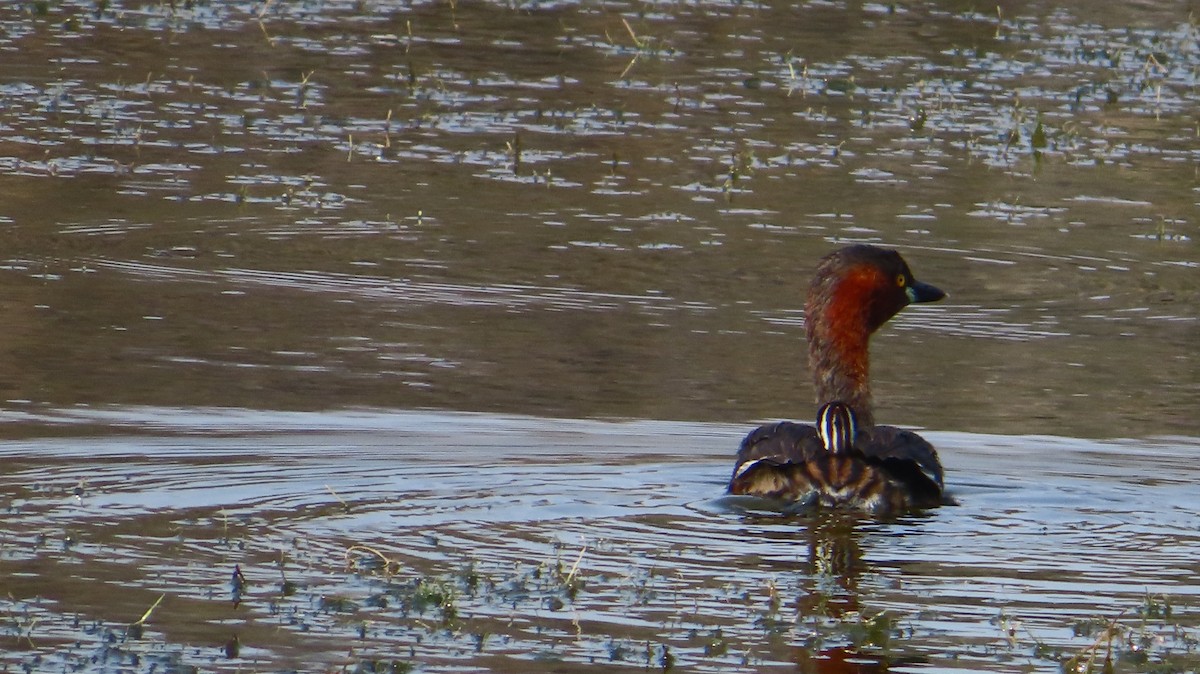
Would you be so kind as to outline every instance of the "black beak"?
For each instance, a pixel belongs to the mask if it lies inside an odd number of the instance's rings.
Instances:
[[[914,280],[906,287],[906,293],[910,303],[917,303],[934,302],[943,299],[947,294],[935,286]]]

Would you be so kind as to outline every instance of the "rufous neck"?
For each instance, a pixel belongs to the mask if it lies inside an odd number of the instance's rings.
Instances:
[[[809,363],[813,376],[817,404],[835,401],[840,401],[850,406],[856,414],[860,426],[869,427],[873,425],[873,408],[869,380],[868,340],[865,334],[861,339],[853,341],[821,339],[809,340]]]
[[[806,317],[809,352],[809,365],[813,376],[817,405],[838,401],[848,404],[856,414],[860,426],[866,428],[873,425],[873,410],[869,377],[869,340],[871,332],[865,313],[853,310],[855,303],[832,303],[810,302],[806,308]],[[839,306],[847,309],[838,311]]]

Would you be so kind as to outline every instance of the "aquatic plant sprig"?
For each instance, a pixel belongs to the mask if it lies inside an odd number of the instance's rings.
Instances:
[[[1142,604],[1135,609],[1126,609],[1114,616],[1089,618],[1077,621],[1070,627],[1076,637],[1090,637],[1093,641],[1077,649],[1051,644],[1040,638],[1022,621],[1003,612],[994,622],[999,626],[1010,649],[1028,649],[1036,659],[1058,662],[1063,672],[1075,674],[1107,674],[1116,670],[1119,662],[1128,665],[1132,671],[1143,672],[1174,671],[1194,671],[1200,664],[1200,636],[1193,631],[1200,622],[1194,614],[1183,615],[1175,611],[1169,596],[1146,593]],[[1141,619],[1135,624],[1130,624],[1133,616]]]
[[[402,563],[390,557],[376,548],[363,544],[355,544],[345,550],[346,569],[357,571],[381,572],[387,579],[399,574],[403,567]],[[366,553],[380,562],[383,566],[376,568],[368,569],[361,558],[356,559],[354,554],[359,552]]]
[[[142,615],[139,619],[130,624],[126,631],[128,638],[139,639],[143,635],[144,627],[146,622],[161,603],[165,596],[165,593],[159,595],[159,596]]]
[[[633,42],[634,54],[629,62],[616,79],[624,79],[642,57],[654,57],[674,53],[674,48],[666,41],[654,36],[639,35],[625,16],[621,16],[620,21]],[[610,46],[619,48],[617,40],[605,29],[605,36]]]
[[[1106,674],[1113,671],[1113,642],[1120,637],[1124,629],[1118,622],[1123,613],[1110,620],[1101,633],[1092,644],[1068,659],[1063,664],[1063,671],[1068,672],[1074,672],[1078,674],[1089,674],[1094,671],[1097,654],[1102,646],[1105,651],[1102,670]]]

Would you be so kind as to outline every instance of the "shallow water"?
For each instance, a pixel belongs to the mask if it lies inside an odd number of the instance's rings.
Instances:
[[[661,667],[664,652],[681,670],[722,671],[734,666],[816,669],[840,648],[858,650],[866,660],[990,672],[998,665],[1057,672],[1058,660],[1090,647],[1110,619],[1129,626],[1132,642],[1145,637],[1151,665],[1174,657],[1194,669],[1200,545],[1195,440],[1114,441],[931,432],[943,454],[957,505],[885,523],[834,517],[782,517],[752,501],[720,496],[740,426],[648,421],[582,421],[428,412],[276,413],[241,410],[136,408],[56,411],[40,416],[41,423],[136,429],[100,437],[32,439],[0,445],[7,515],[0,564],[10,584],[6,664],[26,663],[39,652],[48,671],[98,658],[114,672],[159,664],[219,671],[306,669],[400,662],[434,671],[483,668],[521,672],[532,664],[570,671],[594,664]],[[451,594],[452,615],[415,599],[421,582]],[[125,630],[154,605],[143,633],[135,640]],[[1169,602],[1174,618],[1153,614]]]
[[[1196,668],[1200,318],[1198,29],[1187,7],[1172,3],[1002,3],[734,3],[138,2],[0,2],[0,437],[0,641],[4,666],[44,670],[498,669],[844,667],[857,658],[874,667],[1058,671],[1071,656],[1113,654],[1119,669]],[[803,292],[817,257],[850,240],[900,248],[919,278],[949,291],[945,302],[907,309],[875,337],[872,370],[880,421],[920,427],[941,449],[957,505],[893,522],[781,516],[766,504],[721,497],[738,439],[759,420],[813,416],[803,348]]]
[[[1033,2],[984,11],[936,2],[899,6],[804,3],[791,7],[712,3],[685,5],[328,3],[111,2],[9,3],[0,9],[6,75],[0,93],[0,267],[5,275],[0,381],[7,399],[44,403],[316,409],[359,406],[736,422],[811,414],[799,308],[814,261],[842,241],[876,241],[903,249],[919,278],[948,290],[948,301],[906,311],[875,339],[874,372],[882,419],[942,430],[1108,437],[1198,433],[1198,323],[1196,29],[1184,10],[1171,6],[1093,3],[1085,15]]]

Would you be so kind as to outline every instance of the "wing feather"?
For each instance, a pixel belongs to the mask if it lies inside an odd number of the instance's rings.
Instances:
[[[944,488],[942,467],[935,448],[917,433],[892,426],[878,425],[860,432],[856,446],[868,460],[881,464],[886,470],[911,488],[916,501],[939,503]]]

